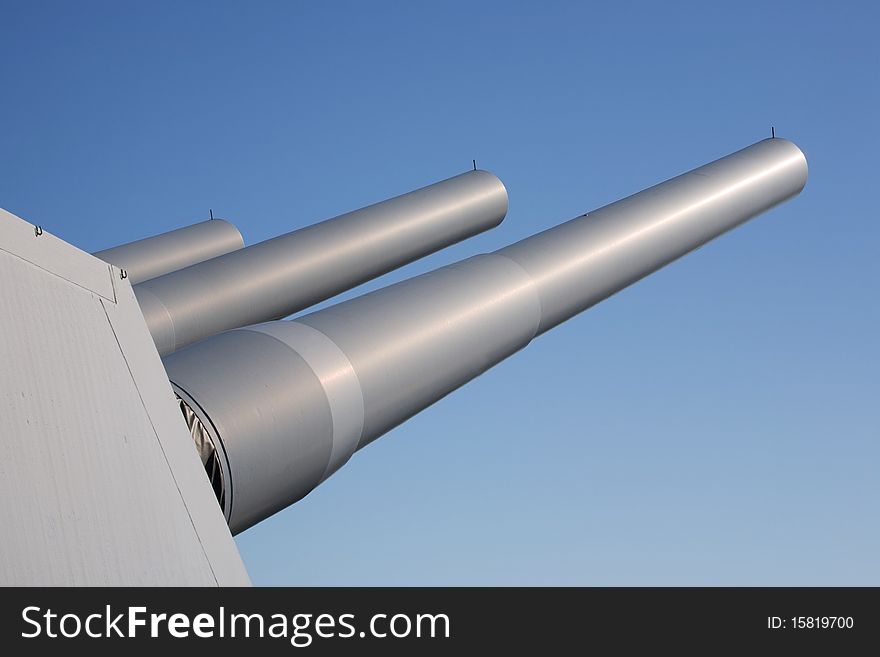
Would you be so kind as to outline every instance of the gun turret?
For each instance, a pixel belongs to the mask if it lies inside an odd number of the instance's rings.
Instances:
[[[170,379],[192,418],[192,427],[207,436],[215,449],[223,509],[233,532],[240,532],[301,498],[343,465],[353,453],[522,348],[535,337],[744,222],[797,195],[807,182],[807,161],[798,147],[783,139],[769,139],[490,254],[479,255],[291,321],[268,322],[214,335],[163,359]],[[498,194],[478,193],[495,199],[490,206],[507,209]],[[280,304],[275,314],[300,304]],[[223,258],[247,257],[247,249]],[[240,313],[234,322],[242,322],[251,315]]]

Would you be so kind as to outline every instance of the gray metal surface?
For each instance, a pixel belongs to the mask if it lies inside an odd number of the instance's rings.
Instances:
[[[319,379],[301,356],[272,336],[248,330],[236,330],[214,336],[210,341],[215,353],[225,355],[213,363],[199,359],[198,345],[180,351],[171,356],[177,367],[192,372],[193,376],[174,386],[177,393],[199,417],[215,438],[219,435],[228,439],[214,442],[224,456],[220,464],[227,467],[224,511],[231,528],[244,528],[275,512],[304,495],[320,482],[324,469],[330,458],[332,446],[328,439],[318,439],[333,434],[330,406]],[[263,381],[284,381],[284,387],[276,390],[262,386]],[[250,485],[261,480],[274,495],[262,495],[264,487]],[[285,403],[288,395],[298,401],[294,404]]]
[[[227,516],[235,533],[259,521],[263,512],[289,504],[346,461],[352,453],[528,344],[534,337],[752,217],[800,193],[807,180],[807,162],[802,152],[790,141],[767,139],[719,160],[488,255],[477,256],[292,321],[275,322],[211,337],[163,360],[170,378],[206,413],[205,423],[214,427],[212,439],[227,448],[233,502]],[[271,471],[251,468],[254,459],[271,464]],[[284,478],[296,469],[306,473],[295,482]],[[276,341],[253,340],[257,332]],[[236,506],[242,497],[248,500],[245,509]]]
[[[141,585],[248,585],[248,577],[193,445],[131,288],[118,269],[45,232],[37,235],[34,226],[0,209],[0,528],[0,585]]]
[[[212,219],[94,253],[100,259],[124,269],[131,284],[136,284],[242,248],[244,244],[241,234],[233,224],[221,219]]]
[[[134,289],[160,354],[165,354],[220,331],[285,317],[419,258],[498,225],[507,213],[508,197],[502,182],[486,171],[471,171],[420,189],[137,285]]]

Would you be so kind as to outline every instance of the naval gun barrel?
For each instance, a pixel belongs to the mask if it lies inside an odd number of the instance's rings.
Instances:
[[[283,318],[431,253],[499,225],[508,210],[507,191],[499,179],[487,171],[475,170],[373,205],[319,223],[136,285],[134,290],[159,354],[164,355],[218,332],[260,322]]]
[[[244,244],[241,234],[235,226],[229,222],[221,219],[212,219],[97,252],[92,255],[125,270],[132,285],[187,267],[242,248]]]
[[[291,321],[269,322],[216,335],[164,359],[173,387],[216,447],[224,492],[222,506],[233,533],[241,531],[298,500],[344,464],[354,452],[527,345],[536,336],[753,217],[798,194],[807,182],[807,161],[798,147],[785,139],[769,139],[490,254],[479,255]]]

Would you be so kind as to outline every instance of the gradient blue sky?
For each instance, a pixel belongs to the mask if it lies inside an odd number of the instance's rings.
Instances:
[[[512,206],[502,227],[352,291],[356,294],[526,236],[769,136],[770,125],[802,147],[810,161],[811,177],[802,196],[700,250],[540,338],[527,349],[360,452],[344,469],[300,503],[236,538],[256,584],[691,584],[880,584],[880,409],[878,371],[880,228],[877,207],[880,88],[876,2],[580,3],[368,2],[0,2],[0,205],[87,250],[96,250],[207,218],[208,209],[237,223],[249,244],[447,177],[478,163],[503,178]]]

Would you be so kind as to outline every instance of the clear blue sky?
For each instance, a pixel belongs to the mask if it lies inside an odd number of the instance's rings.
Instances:
[[[209,209],[236,222],[249,244],[467,170],[473,158],[507,183],[512,207],[502,227],[353,291],[359,293],[523,237],[750,144],[775,130],[802,146],[810,162],[811,178],[802,196],[672,265],[539,339],[522,352],[357,454],[344,469],[297,505],[237,537],[238,545],[256,584],[793,584],[880,584],[880,310],[880,218],[877,211],[880,96],[880,11],[876,2],[582,3],[11,2],[0,0],[0,206],[90,251],[205,219]]]

